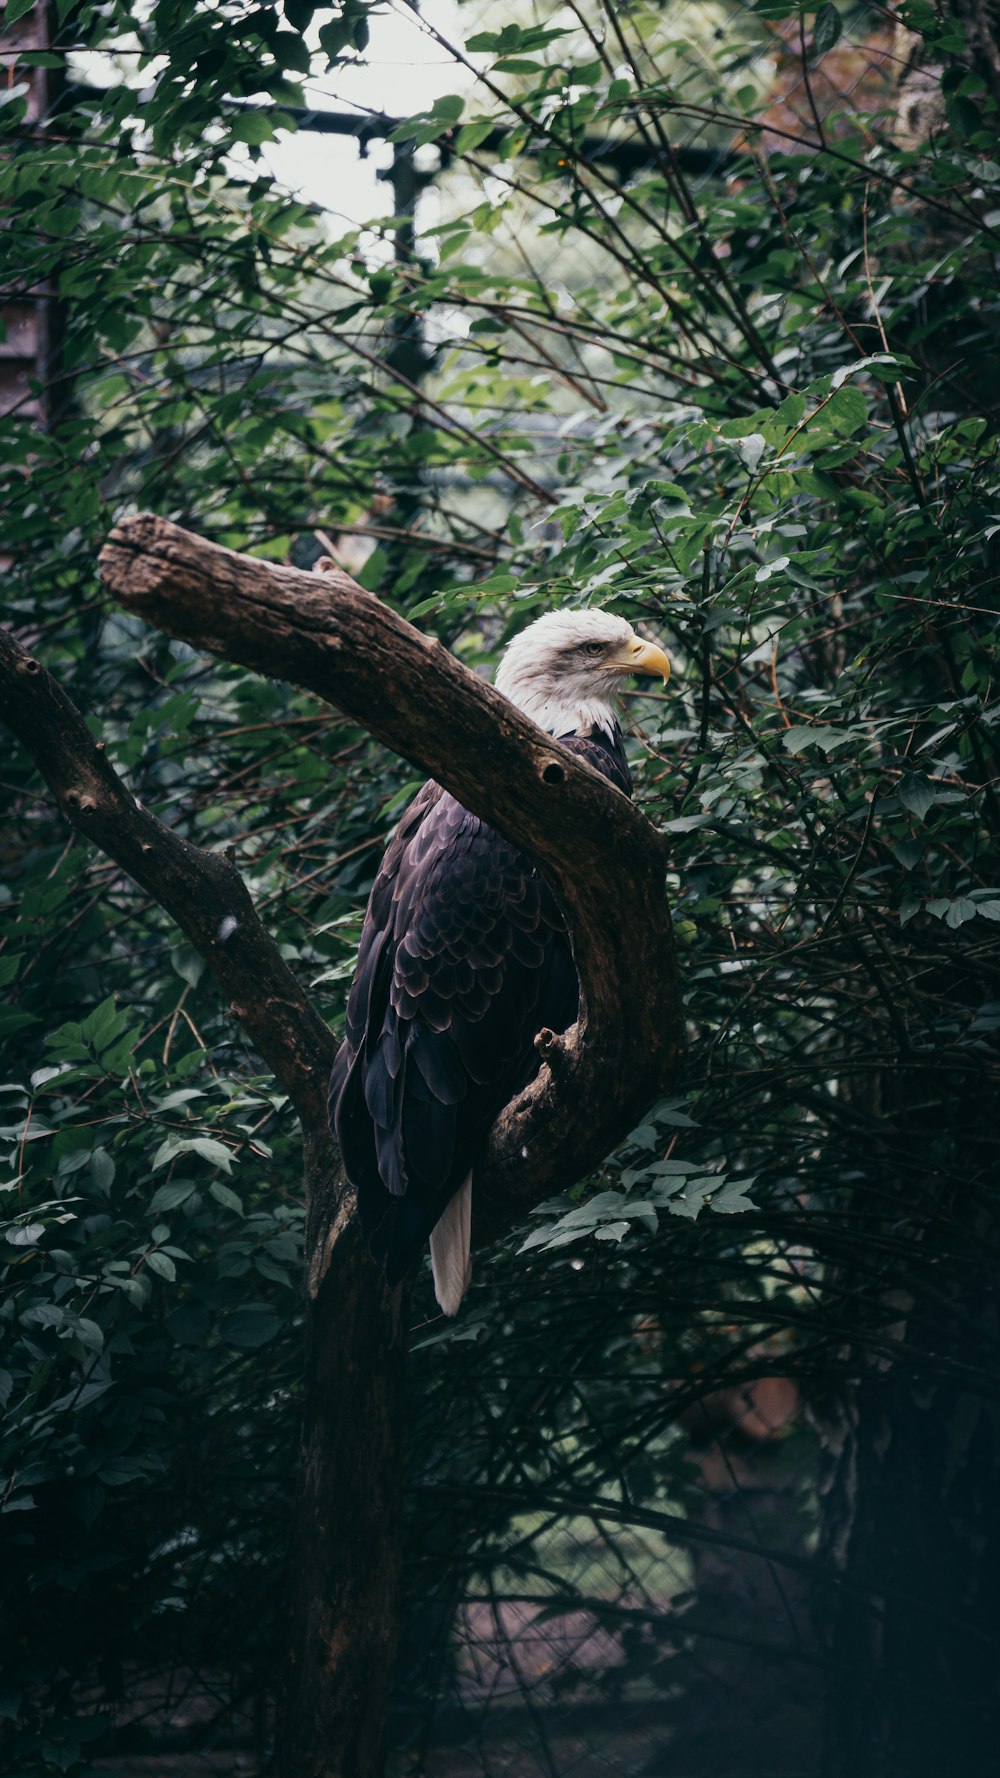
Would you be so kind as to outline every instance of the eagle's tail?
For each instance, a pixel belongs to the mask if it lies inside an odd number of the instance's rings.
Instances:
[[[446,1315],[455,1316],[471,1279],[471,1222],[472,1176],[470,1171],[463,1184],[450,1200],[444,1212],[430,1235],[430,1252],[436,1300]]]

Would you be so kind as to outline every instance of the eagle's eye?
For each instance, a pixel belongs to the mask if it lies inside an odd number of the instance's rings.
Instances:
[[[604,654],[605,650],[605,645],[600,642],[594,641],[586,644],[584,652],[591,658],[596,658]]]

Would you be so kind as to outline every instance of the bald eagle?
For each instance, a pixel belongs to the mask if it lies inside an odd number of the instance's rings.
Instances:
[[[454,1316],[469,1283],[472,1175],[499,1111],[535,1076],[540,1062],[533,1040],[544,1027],[561,1033],[578,1017],[578,982],[565,925],[549,887],[526,856],[434,782],[428,782],[409,805],[386,851],[367,906],[343,1040],[330,1082],[330,1119],[348,1178],[357,1189],[360,1218],[369,1248],[391,1286],[403,1277],[429,1239],[437,1303]],[[640,639],[627,621],[604,611],[547,613],[510,642],[496,675],[496,687],[539,725],[630,796],[632,784],[612,699],[623,676],[636,673],[669,677],[669,662],[661,648]]]

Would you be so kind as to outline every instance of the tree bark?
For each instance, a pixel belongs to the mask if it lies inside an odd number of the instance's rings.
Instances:
[[[332,1143],[306,1142],[308,1289],[305,1386],[297,1513],[290,1576],[290,1648],[275,1745],[278,1778],[372,1778],[383,1770],[386,1711],[400,1622],[408,1288],[387,1290],[365,1253],[358,1220],[346,1212]]]
[[[476,1177],[478,1238],[507,1231],[538,1198],[569,1185],[604,1158],[666,1086],[683,1041],[683,1020],[664,879],[666,856],[661,838],[629,800],[546,736],[491,688],[342,574],[312,576],[258,562],[206,543],[164,521],[143,517],[118,526],[102,556],[102,574],[124,603],[195,646],[315,690],[435,777],[535,858],[559,896],[573,941],[584,1000],[579,1025],[560,1039],[545,1033],[541,1076],[499,1119]],[[26,746],[70,822],[131,874],[181,925],[300,1114],[308,1191],[306,1365],[300,1494],[293,1555],[289,1669],[276,1749],[279,1778],[377,1778],[382,1769],[386,1706],[399,1621],[407,1291],[387,1291],[364,1251],[352,1200],[326,1129],[325,1096],[335,1041],[257,917],[232,855],[206,852],[178,837],[134,801],[72,703],[39,662],[0,631],[2,715]]]

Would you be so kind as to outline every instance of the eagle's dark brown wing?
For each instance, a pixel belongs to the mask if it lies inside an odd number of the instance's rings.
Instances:
[[[543,1026],[562,1031],[577,1017],[578,985],[567,936],[552,894],[528,858],[434,783],[424,786],[406,813],[384,857],[369,901],[347,1013],[346,1036],[335,1063],[330,1088],[331,1121],[349,1178],[359,1191],[359,1209],[369,1246],[394,1284],[413,1263],[442,1212],[477,1160],[497,1114],[538,1070],[533,1038]],[[620,740],[613,750],[601,736],[566,741],[624,789],[631,789]]]

